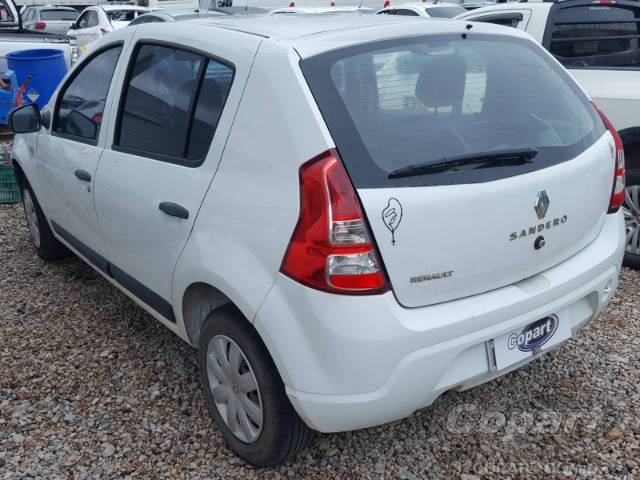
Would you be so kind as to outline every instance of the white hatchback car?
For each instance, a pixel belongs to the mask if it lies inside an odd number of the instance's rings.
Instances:
[[[621,210],[624,160],[619,137],[563,68],[525,33],[486,24],[469,27],[467,22],[415,22],[402,17],[286,15],[205,19],[127,27],[104,38],[68,75],[42,113],[32,104],[13,111],[10,124],[18,134],[11,153],[23,193],[27,220],[38,255],[47,260],[61,257],[70,249],[184,340],[197,347],[206,401],[228,443],[245,459],[257,465],[275,465],[307,445],[312,431],[333,432],[363,428],[399,419],[432,403],[443,391],[468,389],[526,364],[571,337],[600,313],[616,289],[625,237]]]
[[[149,12],[148,8],[131,5],[115,4],[112,5],[106,4],[104,5],[92,6],[88,7],[83,11],[67,33],[67,35],[76,38],[76,44],[81,52],[86,52],[90,44],[108,33],[126,26],[139,15]]]

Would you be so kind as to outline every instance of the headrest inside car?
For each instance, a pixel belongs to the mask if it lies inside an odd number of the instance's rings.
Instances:
[[[437,56],[424,67],[421,72],[416,83],[415,94],[418,100],[426,107],[433,108],[448,106],[459,107],[463,99],[466,79],[466,63],[464,59],[458,55],[454,54],[446,54],[448,55]]]

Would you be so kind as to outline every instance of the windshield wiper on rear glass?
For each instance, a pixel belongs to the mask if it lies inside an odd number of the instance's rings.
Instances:
[[[529,148],[514,150],[497,150],[486,152],[455,156],[456,157],[444,157],[438,161],[420,164],[416,164],[400,168],[393,171],[388,174],[388,178],[390,179],[421,175],[431,173],[440,173],[452,170],[457,170],[457,167],[468,165],[479,165],[474,168],[488,168],[497,166],[520,165],[531,163],[532,159],[537,155],[538,150],[531,147]]]

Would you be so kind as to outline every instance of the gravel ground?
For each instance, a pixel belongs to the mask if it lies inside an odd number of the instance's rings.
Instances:
[[[357,432],[319,436],[311,447],[291,463],[269,471],[248,467],[227,449],[209,417],[198,385],[194,351],[76,258],[48,264],[35,257],[19,206],[0,206],[0,478],[80,479],[85,478],[316,478],[480,479],[485,478],[640,478],[640,303],[636,290],[640,274],[630,270],[623,271],[621,287],[605,313],[569,343],[523,369],[467,392],[446,394],[433,405],[400,422]]]

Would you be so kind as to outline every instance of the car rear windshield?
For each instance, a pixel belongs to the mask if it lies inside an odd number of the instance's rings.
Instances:
[[[40,13],[40,19],[44,21],[75,21],[78,16],[78,12],[73,10],[53,9],[55,10],[42,10]]]
[[[588,99],[560,66],[555,63],[542,48],[528,40],[489,35],[469,35],[466,39],[452,35],[415,37],[366,44],[328,52],[302,61],[301,68],[354,183],[360,188],[371,187],[472,183],[493,180],[524,173],[572,159],[593,144],[604,132],[604,126]],[[449,159],[483,153],[532,149],[539,151],[534,158],[516,165],[463,169],[402,178],[387,178],[391,172],[413,165],[445,162]]]
[[[452,18],[456,16],[466,12],[466,9],[457,6],[445,7],[439,6],[441,7],[426,7],[425,9],[429,16],[437,18]]]
[[[625,3],[607,5],[595,4],[560,7],[553,16],[553,28],[550,41],[549,49],[565,66],[573,68],[588,67],[615,67],[636,68],[640,67],[640,3],[635,2],[631,4]]]

